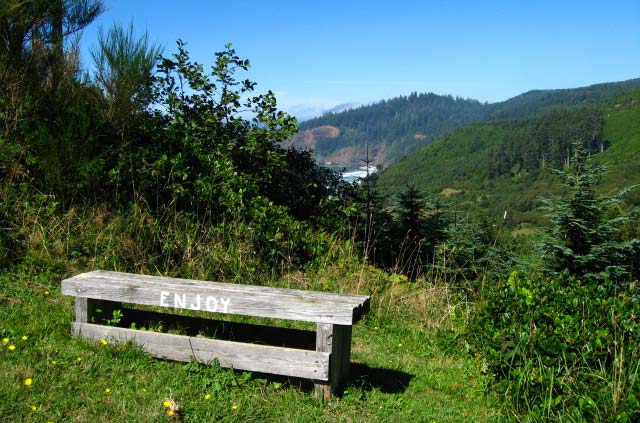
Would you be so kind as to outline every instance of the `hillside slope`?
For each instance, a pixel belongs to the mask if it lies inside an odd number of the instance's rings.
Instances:
[[[569,108],[585,106],[592,104],[604,102],[640,87],[640,78],[623,81],[597,84],[585,87],[566,89],[533,90],[499,103],[493,103],[489,105],[491,119],[509,119],[534,115],[556,108]]]
[[[446,201],[457,209],[501,218],[506,210],[510,223],[539,222],[540,214],[535,209],[539,202],[539,197],[556,193],[560,187],[550,169],[559,168],[571,160],[573,143],[577,141],[590,150],[598,161],[610,166],[602,187],[605,191],[614,191],[623,187],[640,183],[640,161],[636,160],[640,152],[640,89],[604,103],[575,110],[554,110],[533,118],[470,125],[451,132],[403,159],[380,174],[378,183],[383,192],[390,194],[403,190],[409,182],[429,194],[447,196]],[[636,203],[640,197],[640,193],[634,192],[630,198]]]
[[[369,144],[370,157],[374,159],[374,164],[384,164],[395,161],[421,145],[432,141],[440,135],[465,124],[482,120],[485,114],[483,104],[477,101],[436,95],[432,93],[424,94],[411,93],[411,95],[398,97],[390,100],[384,100],[369,106],[364,106],[339,113],[332,113],[302,123],[298,134],[293,137],[291,143],[298,148],[313,149],[317,160],[322,164],[348,166],[359,165],[366,155],[366,144]],[[327,136],[317,130],[326,127],[336,128],[338,136]]]
[[[574,89],[533,90],[499,103],[484,103],[474,100],[442,96],[431,93],[423,94],[416,93],[337,113],[329,113],[321,117],[302,122],[299,133],[288,143],[298,148],[313,149],[315,157],[321,164],[347,166],[360,165],[366,154],[366,144],[374,164],[389,165],[450,131],[471,123],[518,118],[537,115],[553,109],[579,107],[601,102],[640,86],[640,78],[626,81],[600,84]],[[328,132],[322,128],[334,128]]]

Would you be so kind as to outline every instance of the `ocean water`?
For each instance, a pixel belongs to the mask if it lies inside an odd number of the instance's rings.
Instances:
[[[342,179],[350,183],[355,181],[359,182],[367,176],[367,166],[363,166],[353,169],[346,169],[342,174]],[[368,170],[369,174],[375,173],[378,169],[374,166],[369,166]]]

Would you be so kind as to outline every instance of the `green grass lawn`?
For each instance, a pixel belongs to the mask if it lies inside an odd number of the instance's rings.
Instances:
[[[231,422],[479,422],[502,420],[495,400],[486,394],[480,366],[469,357],[458,341],[450,341],[437,330],[450,324],[447,307],[424,306],[430,291],[425,287],[406,285],[375,293],[373,306],[369,315],[355,326],[352,344],[352,373],[343,395],[322,403],[313,398],[310,382],[222,369],[216,366],[164,361],[147,356],[132,345],[114,345],[88,342],[70,336],[70,324],[73,318],[73,298],[60,295],[60,275],[46,272],[38,275],[35,271],[13,271],[0,274],[0,384],[0,422],[150,422],[179,421],[206,422],[216,421]],[[170,417],[174,403],[180,410]]]

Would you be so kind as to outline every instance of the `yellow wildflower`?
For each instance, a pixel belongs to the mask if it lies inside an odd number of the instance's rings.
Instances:
[[[49,295],[49,291],[45,290],[44,293],[45,296]]]
[[[37,406],[35,405],[31,405],[31,407],[30,407],[32,411],[36,411],[37,410]]]
[[[5,344],[7,344],[9,341],[9,339],[5,337],[5,338],[2,339],[2,343]]]
[[[208,393],[206,394],[205,394],[204,398],[205,400],[209,400],[211,397],[212,396]]]
[[[167,411],[167,415],[171,417],[172,415],[173,417],[175,413],[174,410],[171,409]]]
[[[24,380],[24,385],[29,386],[31,386],[33,382],[31,378],[28,378]]]
[[[25,341],[29,338],[25,335],[23,335],[21,338],[22,341]]]
[[[111,389],[107,387],[108,388],[105,388],[104,392],[108,394],[109,393],[111,392]]]
[[[11,351],[14,351],[16,349],[15,345],[9,345],[8,349]]]
[[[402,343],[400,343],[399,342],[398,347],[402,347]]]
[[[108,343],[109,342],[105,339],[100,339],[101,344],[103,345],[107,345]]]
[[[169,408],[171,406],[171,402],[169,401],[165,401],[164,400],[163,405],[165,408]]]
[[[77,357],[77,362],[81,362],[82,360],[82,358],[81,357]]]
[[[57,361],[53,360],[52,362],[51,360],[51,364],[54,366],[58,365],[57,364]]]
[[[378,326],[374,326],[374,330],[377,330],[375,331],[379,330],[379,327]]]
[[[237,404],[233,404],[231,408],[234,410],[237,410],[239,406]]]

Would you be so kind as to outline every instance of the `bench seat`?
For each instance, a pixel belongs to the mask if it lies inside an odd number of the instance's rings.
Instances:
[[[357,322],[369,308],[369,297],[310,291],[212,282],[124,273],[99,270],[78,275],[62,282],[62,293],[66,295],[145,305],[152,305],[257,317],[284,319],[317,323],[351,325]]]

